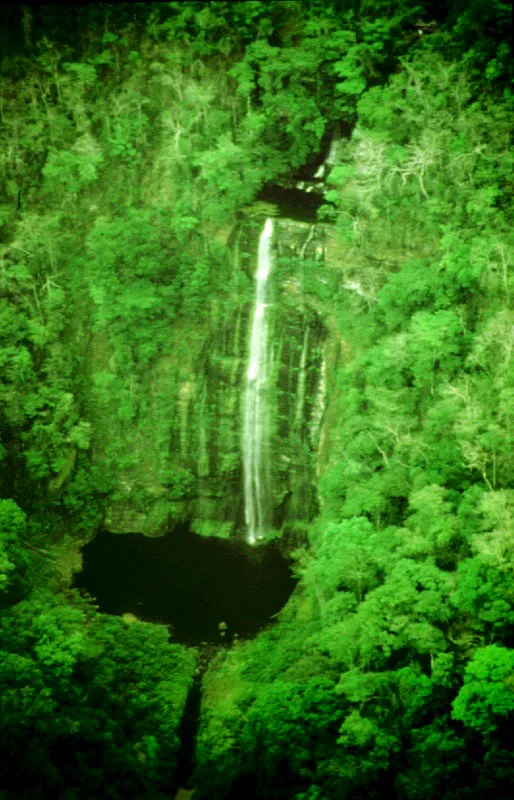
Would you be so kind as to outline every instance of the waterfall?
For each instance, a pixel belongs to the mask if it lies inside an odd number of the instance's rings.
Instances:
[[[251,545],[263,537],[271,522],[269,430],[268,395],[269,364],[268,353],[268,335],[269,277],[272,265],[271,247],[273,231],[272,219],[267,219],[259,240],[255,300],[252,322],[249,357],[244,398],[243,452],[245,516],[247,528],[247,540]]]
[[[331,141],[329,151],[323,163],[318,168],[314,176],[315,179],[323,179],[328,171],[335,165],[337,158],[338,145],[340,140],[338,136],[334,135]]]
[[[334,166],[336,162],[339,142],[339,138],[333,137],[330,145],[329,152],[325,160],[325,164],[330,168]]]

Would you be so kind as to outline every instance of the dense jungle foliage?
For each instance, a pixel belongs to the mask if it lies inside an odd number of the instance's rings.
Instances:
[[[339,341],[340,359],[330,381],[325,423],[327,456],[318,487],[321,512],[293,557],[300,585],[272,628],[219,654],[205,675],[196,757],[195,798],[249,797],[318,800],[397,797],[401,800],[508,800],[514,788],[510,738],[514,711],[514,280],[511,7],[499,0],[431,4],[412,0],[247,2],[192,2],[4,7],[0,23],[0,340],[0,520],[0,798],[171,798],[175,791],[180,718],[195,669],[195,653],[171,641],[164,627],[102,615],[69,585],[80,545],[101,523],[113,471],[127,466],[123,438],[111,445],[104,464],[93,462],[105,409],[114,407],[126,440],[145,422],[145,371],[160,355],[184,346],[184,334],[208,317],[222,320],[228,293],[250,298],[250,281],[235,284],[220,228],[248,208],[266,183],[287,182],[295,171],[315,165],[336,127],[342,134],[320,217],[334,228],[322,279],[307,265],[308,287]],[[107,369],[97,369],[92,341],[114,353]],[[175,493],[187,492],[187,476],[169,476]]]

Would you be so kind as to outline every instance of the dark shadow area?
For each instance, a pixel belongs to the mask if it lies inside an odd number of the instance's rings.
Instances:
[[[200,721],[202,692],[200,675],[196,675],[193,685],[188,695],[179,731],[180,748],[177,754],[177,768],[175,777],[178,785],[185,788],[193,788],[196,739]]]
[[[4,610],[22,601],[30,592],[28,588],[20,581],[17,581],[5,591],[0,594],[0,611]]]
[[[76,578],[75,585],[95,597],[101,612],[113,614],[132,613],[142,620],[171,625],[173,640],[195,646],[203,642],[220,644],[233,639],[234,635],[242,637],[254,634],[284,606],[296,583],[290,572],[289,564],[274,543],[254,549],[242,543],[198,536],[183,528],[159,538],[147,538],[140,534],[117,534],[101,533],[83,548],[83,568]],[[222,636],[219,623],[226,623],[226,634]]]
[[[268,185],[261,190],[256,199],[263,202],[272,203],[278,207],[278,216],[287,218],[302,222],[315,223],[317,220],[317,212],[321,205],[326,203],[323,194],[313,191],[309,192],[294,188],[287,188],[276,185]]]

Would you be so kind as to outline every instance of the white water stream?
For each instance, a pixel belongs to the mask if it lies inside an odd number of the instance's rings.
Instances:
[[[273,230],[272,219],[267,219],[259,240],[255,301],[252,322],[249,358],[244,398],[243,457],[245,514],[247,529],[247,541],[252,544],[263,537],[270,524],[270,464],[269,439],[268,386],[269,370],[268,337],[269,278],[272,265],[272,256],[271,249]]]

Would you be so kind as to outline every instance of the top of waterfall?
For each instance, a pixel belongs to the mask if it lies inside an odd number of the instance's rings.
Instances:
[[[267,218],[265,225],[259,240],[259,251],[258,268],[256,273],[256,277],[259,282],[263,283],[267,280],[270,270],[270,242],[273,231],[273,222],[271,218]]]

